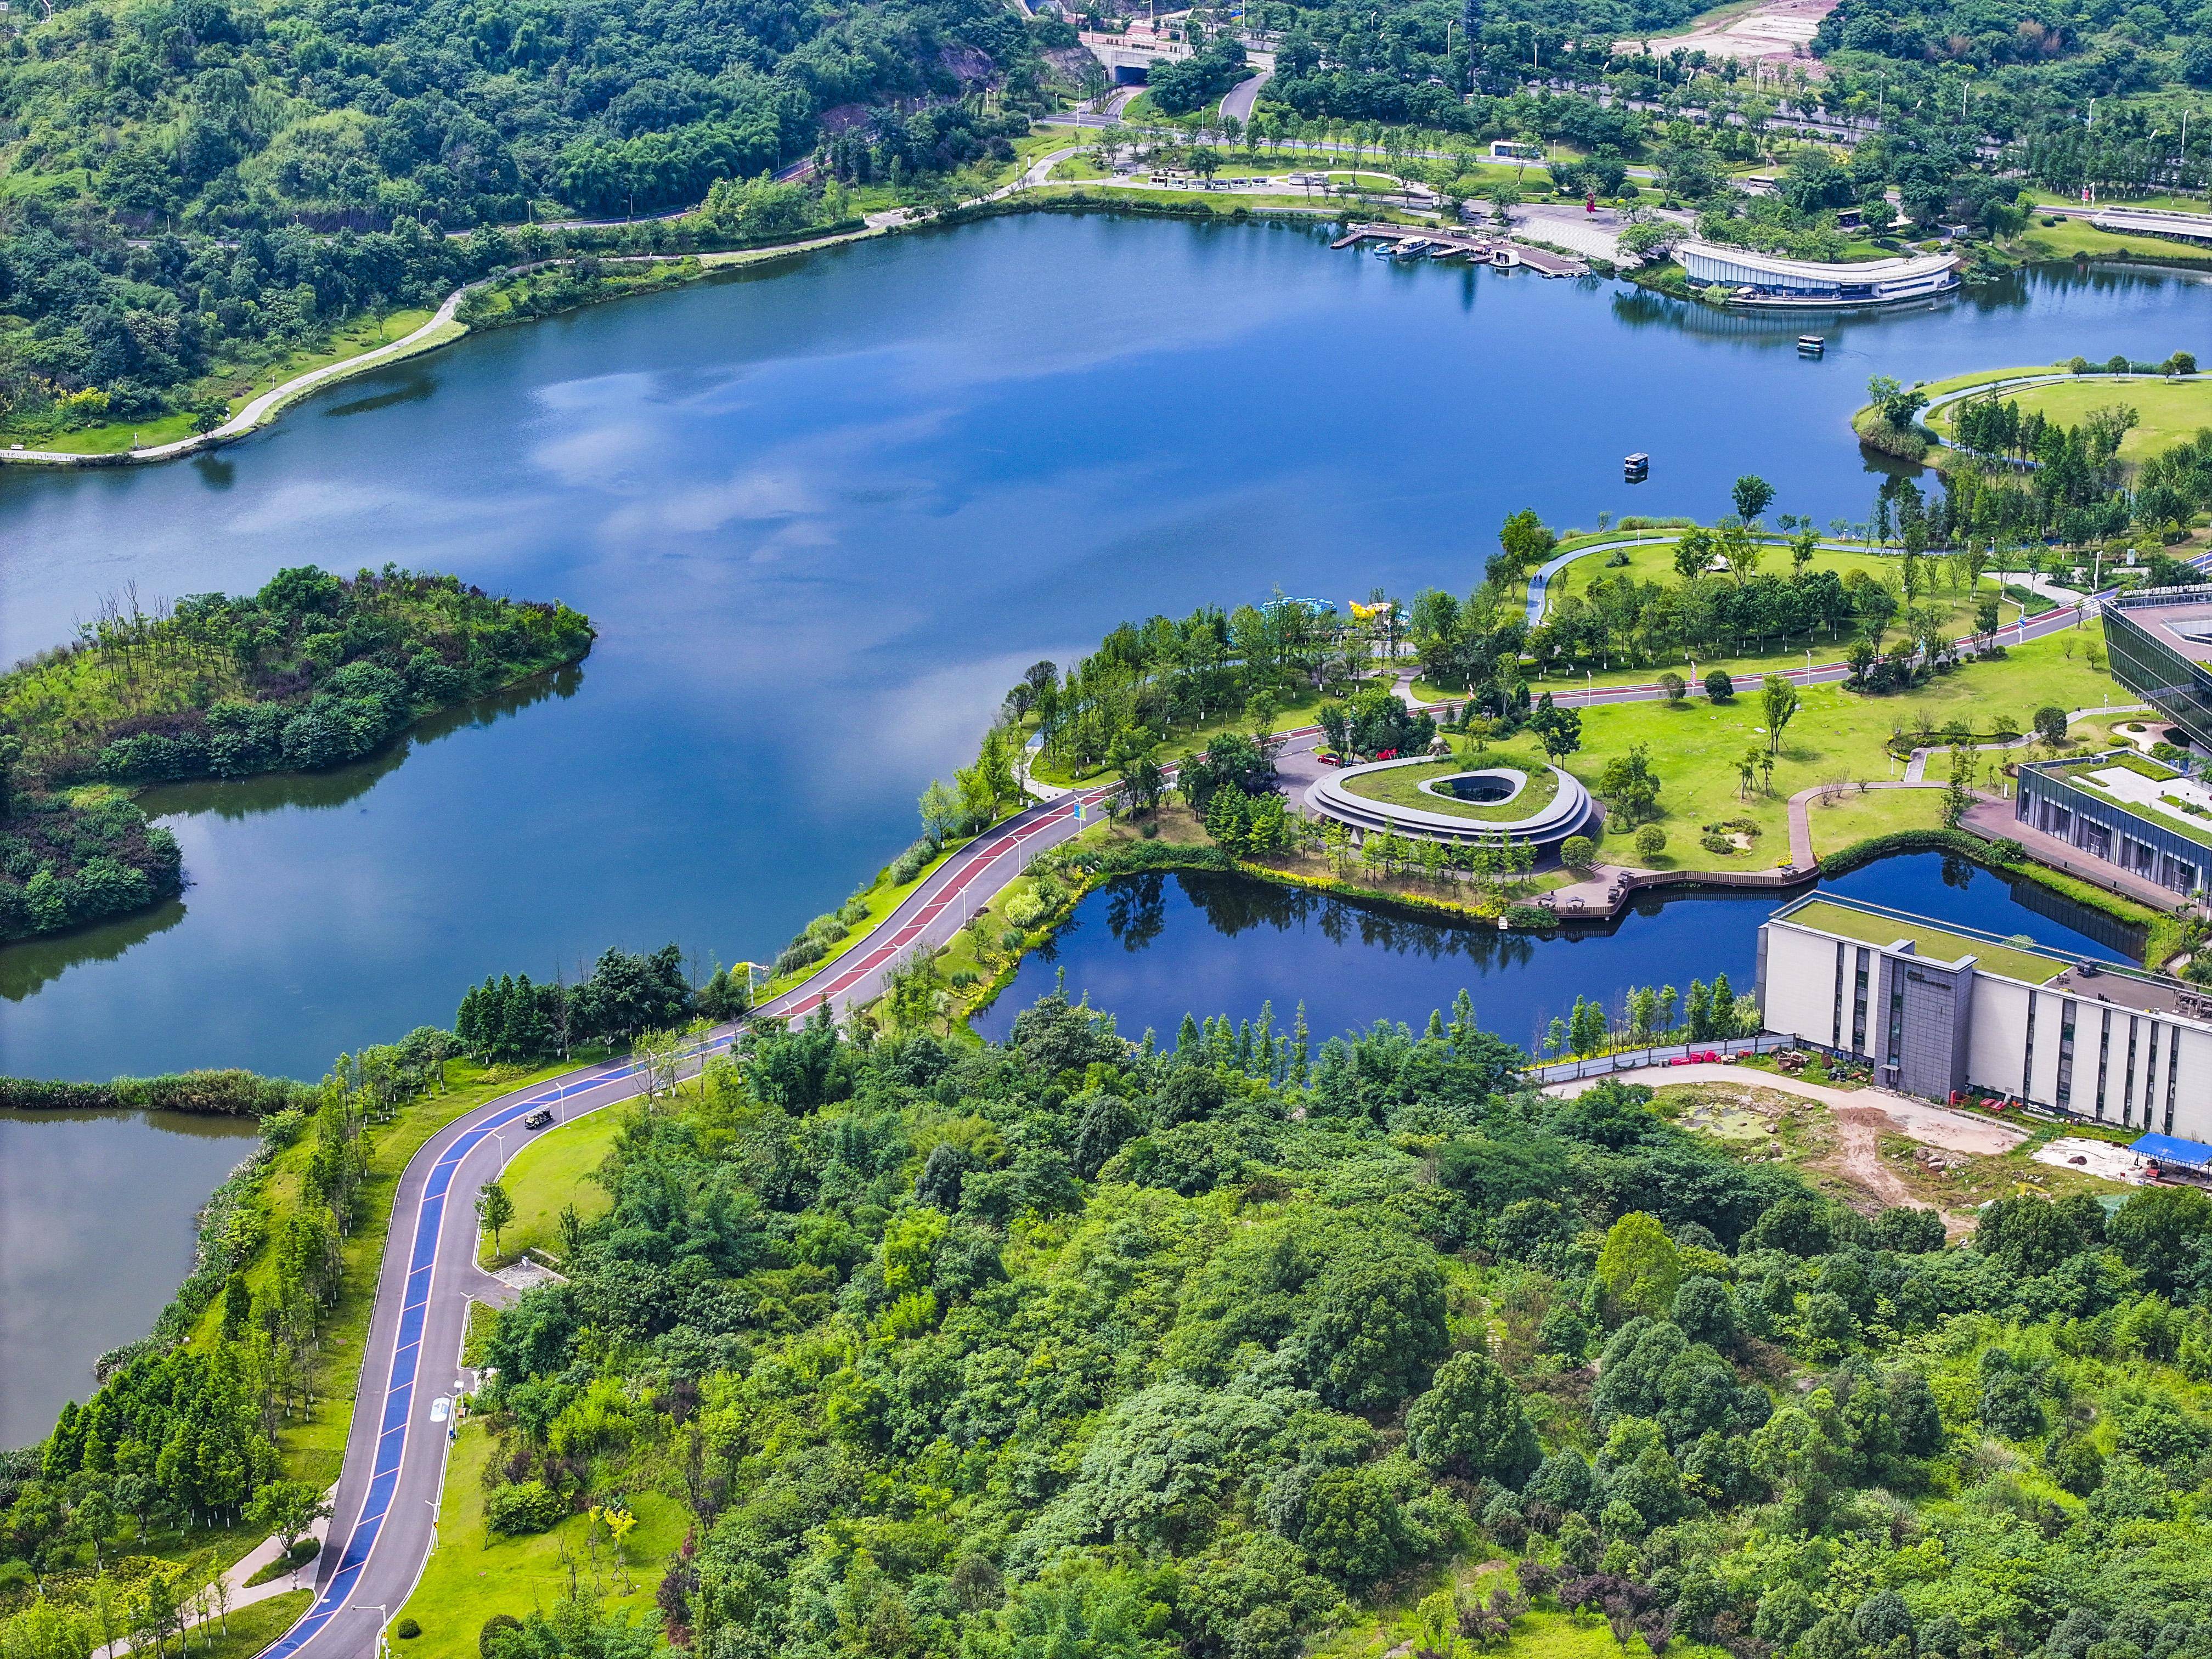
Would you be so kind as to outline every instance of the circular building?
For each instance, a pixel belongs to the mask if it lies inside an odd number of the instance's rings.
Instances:
[[[1594,812],[1590,796],[1583,783],[1555,766],[1525,767],[1521,763],[1471,764],[1459,758],[1414,757],[1370,763],[1322,775],[1304,792],[1304,805],[1315,814],[1344,823],[1361,833],[1390,830],[1403,836],[1450,842],[1474,843],[1499,839],[1529,842],[1547,852],[1583,829]]]

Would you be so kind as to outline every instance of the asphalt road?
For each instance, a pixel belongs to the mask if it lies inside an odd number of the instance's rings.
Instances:
[[[502,1303],[513,1293],[476,1267],[475,1193],[532,1138],[520,1120],[544,1106],[562,1123],[640,1093],[636,1068],[620,1060],[580,1069],[489,1102],[439,1132],[409,1163],[399,1182],[334,1510],[331,1541],[320,1559],[315,1600],[300,1622],[266,1652],[267,1659],[363,1659],[375,1653],[380,1631],[410,1594],[431,1550],[449,1440],[445,1425],[432,1421],[434,1401],[453,1395],[461,1382],[459,1356],[471,1299]],[[1109,792],[1094,788],[1033,806],[962,848],[854,949],[760,1011],[781,1017],[801,1017],[827,1002],[837,1012],[879,995],[885,976],[917,951],[942,945],[980,904],[1015,877],[1037,853],[1077,834]],[[732,1043],[737,1027],[714,1030],[690,1064]]]

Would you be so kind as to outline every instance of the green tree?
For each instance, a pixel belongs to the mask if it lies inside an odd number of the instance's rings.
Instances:
[[[475,1208],[481,1225],[493,1234],[495,1254],[501,1249],[501,1235],[505,1226],[512,1223],[515,1215],[515,1207],[511,1197],[501,1184],[495,1181],[485,1184],[480,1188]]]
[[[1764,678],[1761,697],[1767,728],[1769,754],[1777,754],[1784,730],[1802,706],[1802,700],[1796,686],[1783,675],[1770,673]]]
[[[256,1527],[275,1538],[286,1558],[294,1554],[317,1520],[328,1516],[332,1511],[323,1493],[309,1482],[284,1479],[264,1482],[256,1492],[247,1511],[247,1518]]]
[[[1519,1390],[1487,1353],[1470,1350],[1455,1356],[1437,1370],[1432,1388],[1413,1403],[1407,1418],[1407,1448],[1425,1468],[1470,1480],[1492,1479],[1517,1488],[1539,1461],[1540,1450]]]
[[[1737,515],[1747,526],[1754,526],[1774,498],[1774,490],[1767,482],[1757,476],[1747,474],[1739,477],[1732,487],[1731,496]]]
[[[1649,744],[1639,744],[1607,761],[1599,778],[1598,789],[1623,824],[1633,826],[1657,815],[1661,781],[1650,764]]]
[[[1659,1220],[1645,1212],[1632,1211],[1615,1222],[1607,1235],[1596,1264],[1596,1277],[1612,1309],[1621,1317],[1637,1314],[1665,1315],[1671,1308],[1681,1280],[1680,1253]]]

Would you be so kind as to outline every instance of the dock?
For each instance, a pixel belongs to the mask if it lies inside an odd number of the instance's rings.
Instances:
[[[1584,261],[1500,237],[1463,229],[1372,223],[1355,226],[1331,244],[1332,249],[1344,249],[1368,240],[1398,241],[1418,236],[1434,245],[1429,252],[1436,258],[1446,253],[1466,253],[1479,262],[1502,267],[1522,266],[1547,277],[1582,276],[1590,273]]]

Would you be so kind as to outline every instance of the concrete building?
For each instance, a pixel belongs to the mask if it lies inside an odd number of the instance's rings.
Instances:
[[[2199,748],[2212,751],[2212,585],[2139,590],[2107,599],[2100,611],[2112,674],[2118,681],[2189,733]]]
[[[1948,253],[1859,262],[1830,263],[1791,259],[1743,249],[1691,240],[1680,245],[1674,253],[1692,288],[1725,288],[1729,302],[1746,306],[1833,309],[1881,305],[1948,295],[1959,287],[1959,258]]]
[[[2194,987],[2137,969],[2070,960],[2060,953],[1828,895],[1813,895],[1778,911],[1760,930],[1758,988],[1765,1024],[1812,1048],[1870,1062],[1878,1085],[1940,1101],[1977,1089],[2087,1120],[2194,1139],[2212,1138],[2212,1000]]]
[[[2014,808],[2017,821],[2186,898],[2201,896],[2212,865],[2212,792],[2203,784],[2128,748],[2081,759],[2022,765]]]

